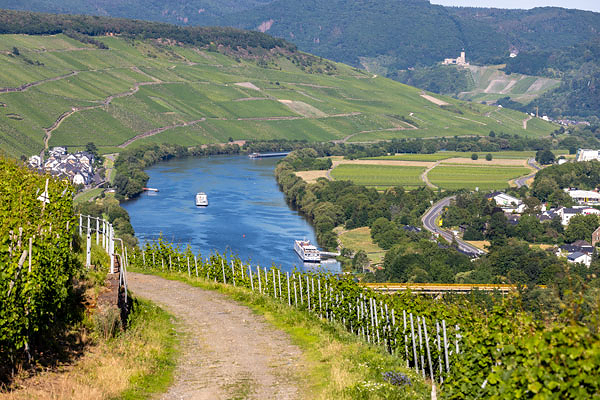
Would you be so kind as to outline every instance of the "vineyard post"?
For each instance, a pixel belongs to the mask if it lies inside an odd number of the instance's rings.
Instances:
[[[300,275],[298,280],[299,282],[300,301],[302,307],[303,305],[303,296],[302,279]]]
[[[428,360],[430,376],[432,382],[435,382],[435,378],[433,374],[433,369],[431,357],[430,352],[429,340],[425,318],[426,317],[422,317],[425,340],[426,348]]]
[[[82,226],[83,222],[82,218],[82,214],[79,214],[79,236],[82,236]]]
[[[145,257],[145,252],[146,251],[142,250],[142,255],[144,270],[146,266]]]
[[[406,310],[403,310],[403,327],[404,339],[404,343],[406,359],[407,368],[409,368],[409,364],[408,345],[408,338],[406,332],[407,328],[406,317]]]
[[[189,258],[190,257],[186,256],[187,261],[188,277],[191,277],[190,262]]]
[[[439,374],[440,384],[443,384],[443,375],[442,377],[443,369],[441,355],[441,347],[440,328],[439,321],[436,320],[436,326],[437,342],[438,358],[439,370]]]
[[[311,305],[310,290],[309,278],[307,274],[306,278],[307,292],[307,300],[308,310],[310,313],[311,309]]]
[[[353,325],[351,317],[349,322],[350,324],[350,330],[352,334],[354,333],[353,330]],[[352,312],[352,307],[350,303],[348,305],[348,310],[350,316]]]
[[[316,304],[314,300],[315,294],[315,290],[314,279],[315,278],[311,277],[311,289],[312,293],[311,295],[313,298],[313,309],[316,310]]]
[[[275,278],[275,271],[272,267],[271,269],[272,273],[273,289],[274,293],[274,297],[276,300],[277,296],[277,288]]]
[[[155,258],[155,254],[153,250],[152,252],[152,260],[153,266],[155,269],[156,265]]]
[[[265,291],[264,293],[268,295],[268,275],[266,267],[263,267],[265,280]]]
[[[86,241],[86,267],[90,268],[91,264],[91,239],[90,224],[89,226],[90,221],[88,217],[88,223]]]
[[[319,278],[317,282],[318,282],[318,286],[319,304],[319,318],[322,318],[322,308],[321,291],[321,279]]]
[[[257,264],[257,275],[259,286],[259,293],[263,294],[262,293],[262,287],[260,275],[260,268]]]
[[[378,309],[376,299],[373,299],[374,318],[375,322],[375,327],[377,338],[377,343],[379,346],[380,342],[379,322],[378,320]]]
[[[394,346],[392,352],[393,355],[395,350],[396,352],[397,350],[397,339],[396,337],[397,329],[395,326],[395,309],[393,308],[391,309],[392,323],[392,328],[396,329],[395,330],[394,335]],[[391,333],[391,330],[390,331]]]
[[[244,268],[242,263],[240,261],[240,266],[241,278],[243,281],[244,277]]]
[[[291,300],[290,285],[289,276],[289,272],[286,271],[287,287],[288,302],[288,306],[291,306]]]
[[[162,273],[163,271],[164,273],[164,258],[161,258]]]
[[[231,261],[232,274],[232,278],[234,287],[236,286],[235,273],[234,263],[232,259]]]
[[[343,309],[344,298],[344,294],[342,291],[341,295],[340,304],[339,302],[338,308]],[[346,320],[345,315],[344,317],[342,313],[342,321],[344,326],[346,326]]]
[[[253,275],[251,268],[251,267],[252,266],[248,265],[250,279],[251,287],[252,291],[254,292]]]
[[[105,251],[107,250],[106,230],[106,222],[104,219],[102,222],[102,245]]]
[[[111,257],[111,272],[114,272],[115,270],[114,262],[115,258],[114,256],[115,252],[114,247],[114,230],[112,224],[109,224],[109,253]]]
[[[414,328],[413,317],[412,313],[409,314],[410,317],[411,333],[413,350],[414,362],[415,369],[418,374],[419,371],[418,360],[416,347],[415,334]]]
[[[196,277],[198,278],[198,271],[197,260],[197,256],[194,256],[195,270]]]
[[[369,330],[370,325],[369,320],[370,322],[370,318],[368,313],[369,309],[367,308],[366,301],[367,301],[365,296],[362,300],[361,304],[363,316],[367,317],[366,318],[365,324],[366,328],[367,342],[370,343],[370,328]]]
[[[100,232],[99,231],[99,224],[100,218],[96,218],[96,245],[99,245]]]
[[[420,363],[422,374],[423,374],[423,378],[425,378],[425,363],[423,347],[423,342],[421,324],[421,317],[417,315],[417,323],[419,339],[419,349],[420,359],[421,365]]]
[[[222,269],[223,283],[225,284],[227,283],[226,280],[224,265],[224,262],[222,258],[221,259]]]
[[[277,272],[278,274],[279,290],[279,297],[281,300],[282,296],[281,279],[281,273],[279,272],[281,272],[278,268]]]
[[[446,329],[446,325],[445,320],[442,320],[442,325],[444,344],[444,350],[445,358],[446,372],[449,373],[449,366],[448,351],[448,347]]]
[[[170,253],[169,255],[169,272],[171,271],[172,267],[172,257]]]
[[[297,289],[296,282],[294,279],[294,293],[295,301],[295,305],[296,309],[298,307],[297,296]]]

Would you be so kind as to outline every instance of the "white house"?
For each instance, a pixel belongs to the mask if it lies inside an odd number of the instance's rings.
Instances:
[[[596,205],[600,204],[600,193],[593,191],[581,190],[573,189],[575,190],[567,189],[563,190],[574,200],[580,204],[585,205]]]
[[[587,215],[591,214],[600,215],[600,210],[594,208],[582,206],[576,206],[571,208],[563,207],[557,210],[556,213],[560,216],[562,225],[566,227],[569,223],[570,219],[576,215]]]
[[[576,161],[578,162],[585,161],[600,160],[600,150],[582,149],[578,149],[576,155]]]
[[[494,200],[497,206],[499,206],[504,212],[511,213],[522,213],[525,209],[526,205],[519,199],[515,197],[502,192],[494,192],[486,196],[486,198]]]
[[[575,252],[570,254],[567,256],[567,262],[574,263],[580,263],[584,264],[588,267],[590,266],[591,262],[591,255],[579,252]]]

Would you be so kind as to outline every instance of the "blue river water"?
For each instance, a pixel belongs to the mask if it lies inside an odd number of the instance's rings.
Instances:
[[[274,177],[274,168],[279,158],[250,159],[246,156],[214,156],[210,157],[175,159],[160,163],[146,170],[150,178],[146,186],[159,189],[158,193],[148,192],[135,199],[121,204],[129,213],[133,227],[141,244],[154,240],[162,233],[164,239],[184,246],[189,244],[196,255],[199,251],[204,258],[215,252],[233,254],[254,265],[267,266],[274,264],[287,271],[297,268],[301,270],[327,269],[333,272],[340,272],[340,264],[334,260],[328,260],[319,266],[302,262],[293,249],[294,239],[307,239],[316,244],[315,232],[306,219],[287,205]],[[204,192],[208,195],[209,207],[199,207],[194,204],[196,192]]]

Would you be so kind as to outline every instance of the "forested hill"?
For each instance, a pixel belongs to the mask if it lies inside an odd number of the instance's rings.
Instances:
[[[549,7],[526,10],[510,10],[446,7],[430,4],[428,0],[363,0],[357,1],[327,0],[191,0],[184,2],[172,0],[67,0],[60,2],[49,0],[0,0],[0,8],[60,13],[102,15],[159,21],[185,25],[217,25],[265,31],[271,35],[289,40],[310,53],[357,66],[369,62],[374,62],[392,70],[431,64],[449,57],[456,57],[463,47],[470,61],[489,64],[506,60],[510,50],[525,51],[551,51],[599,37],[600,27],[600,13]]]
[[[267,50],[277,48],[287,51],[296,51],[296,46],[287,41],[254,31],[248,31],[227,27],[183,27],[165,23],[116,18],[80,15],[59,15],[7,10],[0,9],[0,34],[29,34],[33,35],[65,33],[95,36],[109,34],[113,34],[132,37],[139,39],[168,39],[178,42],[195,46],[223,46],[235,49],[240,48],[261,48]]]

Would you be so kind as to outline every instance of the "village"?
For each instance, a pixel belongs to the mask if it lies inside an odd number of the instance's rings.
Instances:
[[[55,177],[67,179],[75,186],[82,188],[88,188],[102,184],[104,180],[94,168],[94,164],[97,158],[90,152],[86,151],[81,151],[74,153],[69,153],[66,146],[64,147],[54,147],[48,151],[48,157],[44,159],[38,155],[30,156],[27,162],[29,168],[39,171],[46,172]]]

